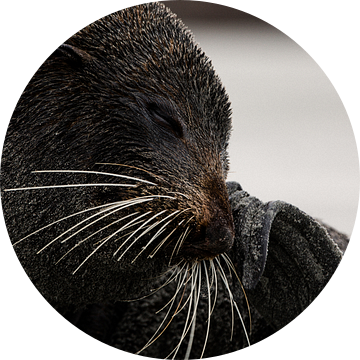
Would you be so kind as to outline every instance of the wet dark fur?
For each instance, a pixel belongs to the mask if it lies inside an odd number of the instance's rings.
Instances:
[[[143,237],[120,262],[113,254],[119,246],[119,242],[111,241],[94,253],[84,265],[73,275],[74,270],[95,249],[95,243],[113,231],[105,232],[90,242],[83,243],[56,265],[57,261],[80,240],[75,238],[65,243],[55,242],[38,254],[35,254],[57,236],[81,220],[81,216],[56,224],[16,244],[14,248],[28,275],[47,300],[53,305],[79,307],[87,304],[133,298],[147,293],[154,279],[168,269],[169,260],[173,265],[182,259],[190,261],[212,257],[229,249],[233,241],[233,223],[225,185],[228,163],[226,148],[231,128],[230,107],[227,96],[209,60],[194,42],[191,35],[181,22],[161,5],[152,4],[136,7],[110,15],[88,26],[68,40],[48,58],[36,73],[20,98],[8,128],[2,158],[2,190],[24,187],[47,185],[122,182],[138,185],[130,188],[92,187],[1,192],[5,218],[10,237],[13,243],[51,222],[73,213],[102,204],[141,196],[162,194],[174,198],[155,200],[130,208],[141,213],[190,209],[177,218],[188,222],[191,232],[177,256],[171,257],[176,240],[185,229],[180,227],[152,260],[148,256],[160,239],[132,264],[131,262],[154,232]],[[105,176],[86,174],[35,174],[31,171],[61,169],[98,171],[128,175],[154,182],[156,186]],[[94,232],[102,223],[98,223],[82,233],[82,239]],[[132,166],[102,165],[98,163],[122,164]],[[168,226],[167,233],[174,229],[175,223]]]

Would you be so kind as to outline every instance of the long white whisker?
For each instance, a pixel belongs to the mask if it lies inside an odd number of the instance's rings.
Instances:
[[[134,177],[118,174],[111,173],[105,172],[90,171],[82,170],[39,170],[37,171],[33,171],[33,173],[75,173],[88,174],[92,174],[110,176],[117,177],[125,179],[132,180],[152,185],[156,186],[157,184],[154,183],[149,181]]]
[[[83,210],[67,216],[57,220],[33,232],[24,237],[13,244],[13,246],[14,246],[33,235],[43,230],[56,224],[60,222],[68,219],[75,216],[94,210],[98,210],[97,209],[109,206],[110,207],[114,205],[121,203],[119,202],[113,202],[115,203],[110,203],[94,207]]]
[[[83,231],[87,228],[107,217],[128,207],[133,206],[139,203],[144,202],[150,201],[149,199],[145,199],[141,201],[135,201],[132,203],[126,205],[118,206],[114,207],[110,209],[106,209],[106,211],[113,210],[104,215],[81,228],[77,231],[65,239],[61,241],[61,243],[65,243],[67,241],[71,238],[75,236],[79,233]],[[93,217],[97,216],[101,213],[105,212],[105,210],[88,218],[83,221],[87,221],[89,220]],[[81,222],[74,226],[77,227],[79,226]],[[70,229],[65,232],[67,232],[72,229]],[[114,210],[111,209],[116,209]]]
[[[159,179],[165,182],[169,183],[169,181],[147,170],[134,166],[126,164],[108,163],[95,163],[98,165],[106,165],[117,166],[130,168],[142,171],[149,174],[154,177]]]
[[[90,238],[94,236],[98,233],[115,224],[127,218],[135,215],[139,213],[137,212],[135,212],[119,219],[103,227],[90,235],[76,244],[59,259],[55,264],[56,265],[72,251]],[[102,242],[101,240],[100,242]]]
[[[181,263],[181,261],[178,265],[174,266],[174,270],[175,276],[171,275],[161,286],[154,290],[152,290],[152,294],[163,288],[169,284],[170,283],[174,281],[179,274],[181,274],[182,271],[186,265],[186,263],[183,263],[182,267],[180,269],[179,266]],[[175,272],[175,267],[177,268]]]
[[[156,239],[166,228],[166,227],[180,215],[186,211],[190,210],[190,208],[186,208],[188,209],[183,210],[180,212],[172,219],[162,226],[159,230],[150,241],[152,241]],[[149,258],[153,258],[156,253],[167,240],[177,229],[179,226],[179,225],[171,231],[169,235],[164,238],[155,248],[151,254],[150,253]],[[171,214],[167,217],[170,217],[172,214]],[[179,211],[177,211],[173,213],[173,214],[177,212]]]
[[[169,194],[173,194],[182,196],[189,200],[190,198],[186,195],[182,193],[178,192],[168,192]]]
[[[192,307],[192,302],[194,286],[194,279],[193,281],[194,270],[193,265],[191,269],[191,274],[189,278],[189,274],[188,276],[190,270],[188,265],[187,264],[186,275],[188,278],[184,284],[185,284],[185,289],[184,287],[183,296],[184,294],[186,289],[186,285],[191,278],[192,285],[191,283],[191,290],[189,295],[184,305],[177,311],[173,314],[173,318],[174,317],[180,312],[181,312],[185,305],[189,302],[189,306],[183,330],[183,332],[177,345],[167,356],[166,358],[169,358],[173,353],[173,359],[174,359],[184,338],[186,335],[185,330],[186,332],[187,325],[189,321]],[[178,307],[179,307],[181,300],[178,305]]]
[[[214,257],[217,262],[218,268],[220,275],[221,278],[229,294],[230,300],[231,311],[232,317],[231,332],[230,341],[232,341],[233,334],[234,328],[234,311],[233,307],[232,294],[228,285],[228,280],[227,282],[226,276],[221,265],[219,260],[218,257]]]
[[[170,258],[168,265],[170,266],[170,265],[172,261],[172,259],[175,253],[178,243],[181,242],[182,237],[183,237],[186,232],[186,230],[182,232],[179,237],[175,245]],[[175,231],[184,221],[185,220],[181,220],[178,224],[176,228],[175,227]]]
[[[245,325],[242,318],[241,314],[238,308],[237,304],[233,298],[232,302],[233,301],[235,308],[238,314],[238,316],[241,321],[242,327],[244,331],[246,338],[248,346],[252,345],[250,343],[250,342],[247,331],[246,330]]]
[[[113,255],[113,256],[117,256],[116,255],[127,241],[131,238],[131,236],[141,228],[141,225],[139,228],[132,233],[131,234],[120,246],[115,252]],[[135,219],[132,220],[129,224],[129,225],[134,222],[147,215],[151,213],[153,211],[149,211],[141,215]],[[114,232],[111,236],[112,237],[116,235],[118,233],[124,229],[122,228]],[[119,257],[118,262],[120,259]],[[145,225],[144,222],[143,225]]]
[[[95,250],[88,255],[85,259],[75,270],[72,274],[74,275],[81,267],[92,255],[96,253],[96,251],[102,247],[105,244],[118,233],[130,226],[131,224],[144,216],[148,215],[145,213],[132,220],[116,231],[112,234],[107,237],[103,242],[101,242],[99,246],[95,248]]]
[[[132,230],[128,232],[123,234],[123,235],[117,237],[114,241],[114,242],[118,242],[122,239],[129,236],[129,235],[133,233],[134,230]],[[138,224],[144,223],[144,219],[137,222],[133,223],[129,226],[126,228],[128,229],[135,226],[140,225]],[[145,228],[149,228],[151,226],[149,225],[147,226],[145,226]]]
[[[177,214],[179,214],[170,220],[160,228],[157,232],[147,243],[138,254],[133,261],[134,262],[148,247],[164,230],[168,225],[170,223],[181,213],[180,210],[176,210],[176,211],[170,214],[164,218],[154,225],[154,227],[165,221],[171,217]],[[150,254],[149,257],[151,258],[155,255]],[[156,248],[158,249],[161,247],[160,246]],[[164,241],[161,242],[161,243],[162,244]]]
[[[64,242],[85,229],[89,226],[95,223],[105,217],[117,211],[119,211],[130,206],[133,206],[139,203],[150,201],[152,200],[151,198],[141,199],[136,198],[134,199],[133,199],[122,202],[117,203],[117,204],[100,211],[90,216],[71,227],[65,231],[57,237],[51,241],[45,246],[40,250],[36,253],[38,254],[42,252],[42,251],[52,244],[57,240],[74,229],[78,227],[85,222],[89,221],[92,218],[97,217],[106,212],[110,210],[114,210],[84,227],[70,236],[66,239],[61,242]]]
[[[210,323],[212,308],[211,304],[211,300],[210,285],[208,273],[206,266],[206,262],[204,261],[202,261],[204,268],[205,275],[208,292],[208,313],[207,328],[206,335],[205,339],[204,344],[200,358],[200,359],[203,357],[207,343],[210,329]]]
[[[252,320],[249,302],[244,288],[241,281],[233,264],[229,256],[225,253],[224,253],[220,255],[222,256],[222,257],[225,261],[229,269],[229,271],[232,271],[235,275],[240,285],[245,298],[245,300],[247,304],[248,313],[249,317],[250,329],[250,333],[251,335],[252,324]]]
[[[7,192],[11,191],[15,191],[36,190],[47,189],[62,188],[66,188],[87,187],[94,187],[99,186],[103,187],[107,186],[122,187],[136,187],[136,185],[132,184],[124,184],[104,183],[90,183],[86,184],[77,184],[57,185],[43,186],[29,187],[19,188],[7,189],[3,190]]]
[[[180,251],[181,247],[191,231],[191,229],[189,232],[190,225],[186,228],[185,232],[181,233],[184,235],[182,237],[181,235],[176,243],[171,256],[170,258],[169,265],[171,262],[174,254],[178,255],[179,251]],[[185,226],[195,217],[193,216],[189,219],[188,219],[184,225]],[[179,227],[182,222],[181,221],[178,225],[178,227]]]
[[[119,201],[89,208],[72,214],[65,217],[59,219],[47,225],[46,225],[35,231],[22,238],[13,244],[13,246],[15,246],[19,243],[37,233],[60,222],[68,219],[75,216],[91,211],[106,207],[111,207],[114,205],[120,205],[125,204],[138,199],[145,199],[147,198],[152,200],[156,198],[163,197],[173,199],[175,198],[159,195],[146,195],[148,196],[137,197],[129,200]]]
[[[168,216],[164,218],[155,222],[148,227],[137,237],[137,239],[141,238],[144,235],[160,224],[167,218],[170,216]],[[154,217],[149,220],[151,220],[161,215],[166,212],[168,211],[166,210],[164,210],[154,215]],[[144,249],[148,246],[149,242],[147,242],[146,247],[145,245]]]
[[[172,271],[172,273],[168,279],[160,286],[158,288],[152,289],[151,288],[150,293],[143,296],[142,297],[129,300],[123,300],[121,301],[128,302],[132,302],[141,300],[146,298],[154,294],[172,282],[175,281],[178,276],[182,271],[186,264],[184,263],[182,266],[182,268],[178,268],[181,262],[179,264],[166,271],[167,272]],[[166,304],[161,310],[156,312],[157,313],[158,313],[165,308],[166,308]]]
[[[187,272],[185,271],[184,275],[181,279],[180,277],[179,280],[176,291],[174,295],[168,304],[171,303],[171,305],[168,310],[163,320],[156,331],[155,332],[144,347],[135,354],[138,354],[148,347],[158,339],[170,324],[174,316],[172,316],[170,320],[163,330],[161,332],[159,335],[157,335],[160,330],[168,317],[169,314],[176,299],[178,293],[185,281]]]
[[[215,289],[215,295],[213,305],[210,316],[212,315],[216,303],[218,290],[218,283],[216,271],[215,265],[213,260],[210,260],[210,263],[212,271],[212,276],[214,277]]]
[[[237,305],[234,299],[224,272],[221,265],[219,260],[217,256],[215,259],[216,260],[218,264],[218,268],[220,271],[220,275],[228,292],[229,296],[231,301],[229,302],[234,305],[237,312],[242,325],[242,327],[244,331],[248,345],[249,346],[250,346],[250,342],[248,336],[243,320]]]
[[[178,254],[183,244],[191,231],[191,229],[189,232],[190,226],[188,226],[185,231],[183,238],[178,243],[176,254]]]
[[[178,228],[174,228],[162,241],[158,244],[151,254],[149,254],[148,258],[153,258],[157,252],[168,239],[177,229]]]
[[[189,296],[193,300],[193,304],[194,308],[190,322],[188,326],[187,325],[192,304],[191,300],[189,304],[188,316],[184,326],[184,330],[181,338],[178,344],[173,351],[174,352],[173,359],[175,358],[178,351],[182,342],[190,329],[192,334],[195,330],[196,316],[197,312],[199,297],[200,297],[201,277],[201,268],[198,262],[196,265],[192,267],[192,277],[191,292]],[[188,359],[191,350],[193,339],[193,333],[190,337],[185,357],[186,360]],[[198,284],[198,289],[197,286],[197,282]]]
[[[124,252],[122,254],[120,258],[119,257],[119,261],[129,249],[143,236],[154,228],[162,222],[162,220],[159,220],[148,227],[138,236],[137,236]],[[145,225],[155,218],[166,212],[168,210],[164,210],[156,214],[151,218],[144,223],[136,232]],[[132,261],[133,264],[135,260],[136,260],[139,255],[139,253]],[[146,246],[142,249],[145,250]],[[130,237],[134,235],[132,233],[132,235]]]
[[[198,281],[198,288],[197,290],[196,283],[195,281],[194,286],[194,295],[193,299],[194,303],[193,317],[191,321],[191,327],[188,345],[184,359],[187,360],[189,359],[191,350],[192,348],[194,338],[196,325],[196,318],[200,294],[201,282],[201,265],[199,262],[197,266],[198,270],[198,278],[195,279]]]
[[[187,285],[187,283],[191,281],[192,285],[191,286],[191,291],[194,287],[193,283],[197,284],[196,283],[196,278],[194,282],[194,273],[195,275],[194,268],[198,267],[197,266],[197,263],[196,263],[192,265],[190,269],[188,267],[188,271],[192,270],[190,275],[186,281],[185,285]],[[189,295],[182,307],[178,309],[176,313],[174,313],[174,316],[181,312],[186,306],[189,302],[190,302],[191,298]],[[197,273],[196,274],[197,276]]]
[[[178,282],[178,287],[175,292],[173,296],[162,308],[157,311],[156,310],[156,315],[157,314],[164,310],[171,302],[176,297],[178,293],[180,288]],[[185,287],[187,283],[186,276],[186,271],[188,270],[185,270],[184,276],[182,281],[181,282],[181,287],[185,285]],[[182,310],[178,310],[179,308],[179,306],[175,312],[174,311],[173,317]],[[187,264],[183,264],[186,265],[187,267]],[[180,272],[179,273],[180,275]]]
[[[117,250],[116,253],[129,241],[131,237],[132,237],[145,226],[155,218],[160,215],[158,213],[156,214],[147,220],[132,233],[120,246]],[[140,236],[136,237],[134,241],[130,244],[120,256],[118,259],[119,262],[125,254],[134,244],[142,234]],[[153,211],[149,211],[147,214],[151,213]],[[160,213],[160,214],[164,212],[165,210],[161,212]]]
[[[52,240],[37,252],[37,254],[39,254],[52,244],[62,237],[63,236],[79,226],[85,222],[89,221],[91,218],[99,216],[103,213],[113,209],[114,208],[118,209],[117,208],[121,207],[121,205],[114,205],[113,207],[107,208],[97,213],[92,215],[81,221],[75,225],[69,228],[58,236]]]

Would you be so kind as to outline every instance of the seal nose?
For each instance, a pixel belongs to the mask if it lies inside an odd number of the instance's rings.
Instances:
[[[232,221],[230,223],[225,219],[221,217],[216,217],[210,222],[206,228],[205,233],[205,241],[202,243],[206,250],[216,255],[224,252],[229,250],[232,246],[234,241],[234,230],[233,226]]]
[[[199,259],[206,259],[213,258],[218,255],[227,251],[231,248],[234,242],[234,226],[231,212],[227,208],[226,210],[219,208],[213,208],[212,215],[207,217],[198,227],[197,234],[189,242],[184,244],[182,251],[183,255]]]
[[[203,195],[201,198],[201,206],[195,209],[196,228],[184,243],[180,251],[182,256],[200,260],[205,259],[211,259],[222,253],[230,250],[234,242],[235,233],[231,207],[226,186],[222,179],[212,177],[210,182],[204,182],[203,189]]]

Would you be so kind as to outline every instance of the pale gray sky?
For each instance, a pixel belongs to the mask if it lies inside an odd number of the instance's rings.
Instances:
[[[359,185],[358,157],[354,135],[345,109],[336,91],[323,71],[303,49],[283,33],[266,23],[245,13],[207,3],[165,2],[180,17],[193,33],[197,42],[210,58],[230,97],[233,111],[233,132],[230,144],[230,169],[229,180],[237,180],[247,192],[263,201],[282,200],[291,203],[309,214],[350,235],[353,227],[357,210]]]

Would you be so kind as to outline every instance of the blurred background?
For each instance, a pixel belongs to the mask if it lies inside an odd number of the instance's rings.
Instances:
[[[280,31],[263,21],[246,13],[231,8],[203,2],[183,1],[163,1],[165,5],[178,15],[193,33],[197,42],[211,60],[229,95],[233,112],[233,131],[230,143],[230,173],[228,179],[238,181],[247,192],[263,201],[282,200],[291,203],[312,216],[349,235],[352,231],[356,216],[359,193],[359,170],[356,143],[349,119],[338,94],[325,74],[309,55],[301,47]]]

